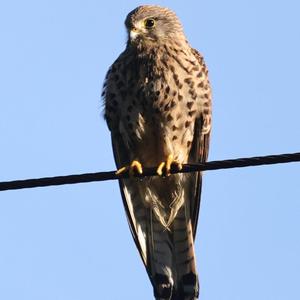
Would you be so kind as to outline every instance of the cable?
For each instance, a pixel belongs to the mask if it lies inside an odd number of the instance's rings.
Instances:
[[[296,153],[284,154],[245,158],[232,159],[226,160],[212,161],[204,163],[190,164],[184,164],[182,170],[171,170],[171,173],[184,173],[200,171],[216,170],[254,166],[277,164],[283,163],[298,162],[300,161],[300,152]],[[129,176],[128,172],[117,176],[113,170],[108,172],[89,173],[74,175],[61,176],[32,179],[10,181],[4,182],[0,182],[0,191],[12,190],[28,188],[42,187],[59,185],[89,182],[112,180],[124,178],[128,178]],[[156,168],[148,168],[144,170],[143,175],[138,175],[135,177],[156,176]]]

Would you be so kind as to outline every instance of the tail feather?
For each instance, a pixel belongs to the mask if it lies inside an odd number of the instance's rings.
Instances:
[[[198,298],[199,292],[199,287],[198,278],[196,270],[196,261],[194,249],[194,244],[193,231],[191,221],[189,215],[189,210],[184,204],[179,211],[177,216],[174,221],[173,226],[173,230],[174,252],[175,260],[174,267],[176,271],[177,276],[176,289],[176,293],[174,293],[174,299],[189,300],[193,300]]]
[[[190,219],[184,206],[181,207],[168,232],[161,223],[154,218],[151,223],[153,224],[151,231],[148,236],[152,241],[151,245],[148,249],[149,256],[151,264],[151,274],[154,293],[156,300],[194,300],[198,298],[199,292],[199,288],[198,277],[196,271],[196,267],[192,226]]]
[[[149,224],[151,224],[149,229],[148,236],[148,250],[149,256],[148,273],[149,273],[154,290],[154,294],[156,299],[166,300],[170,300],[172,295],[174,283],[173,269],[172,268],[173,262],[172,253],[173,249],[172,240],[172,236],[170,232],[166,229],[164,225],[160,223],[154,215],[153,217],[154,212],[150,209],[149,210],[150,220]]]
[[[145,193],[143,182],[138,182],[133,179],[127,179],[123,181],[124,185],[122,185],[123,198],[131,231],[144,263],[153,287],[156,300],[194,300],[198,298],[199,288],[196,266],[194,249],[193,226],[190,214],[190,202],[187,200],[189,193],[180,193],[182,204],[179,208],[171,224],[167,227],[158,217],[152,206],[142,200]]]

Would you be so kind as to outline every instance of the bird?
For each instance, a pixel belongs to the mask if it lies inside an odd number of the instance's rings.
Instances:
[[[120,190],[130,230],[153,287],[155,299],[182,300],[199,299],[199,280],[197,271],[194,244],[196,234],[200,202],[202,179],[201,172],[181,173],[182,165],[207,161],[211,127],[211,90],[207,68],[202,55],[190,45],[185,36],[181,22],[175,13],[170,9],[155,5],[142,5],[131,11],[124,20],[127,33],[127,41],[125,49],[109,68],[104,81],[102,93],[105,119],[111,134],[112,147],[118,175],[128,171],[130,177],[119,179]],[[141,178],[144,168],[156,167],[156,176]]]

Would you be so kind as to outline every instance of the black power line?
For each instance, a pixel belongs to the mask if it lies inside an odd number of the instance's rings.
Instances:
[[[115,171],[111,171],[107,172],[87,173],[83,174],[62,176],[49,177],[33,179],[19,180],[4,182],[0,182],[0,191],[21,189],[26,188],[42,187],[58,185],[71,184],[100,181],[113,180],[123,178],[128,178],[129,176],[128,172],[119,175],[115,175]],[[171,170],[171,173],[177,173],[181,172],[184,173],[200,171],[216,170],[233,168],[237,168],[253,166],[267,165],[285,163],[296,162],[300,162],[300,152],[296,153],[284,154],[245,158],[232,159],[226,160],[212,161],[204,163],[190,164],[184,164],[182,170]],[[143,170],[143,175],[137,175],[137,177],[154,176],[156,175],[156,168],[148,168]]]

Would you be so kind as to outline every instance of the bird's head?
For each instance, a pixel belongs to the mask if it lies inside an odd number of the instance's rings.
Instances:
[[[178,18],[174,12],[168,9],[158,6],[147,5],[143,6],[140,6],[135,9],[129,13],[125,21],[125,25],[128,33],[128,44],[133,45],[142,43],[145,44],[158,44],[163,43],[169,40],[185,40],[182,26]]]

